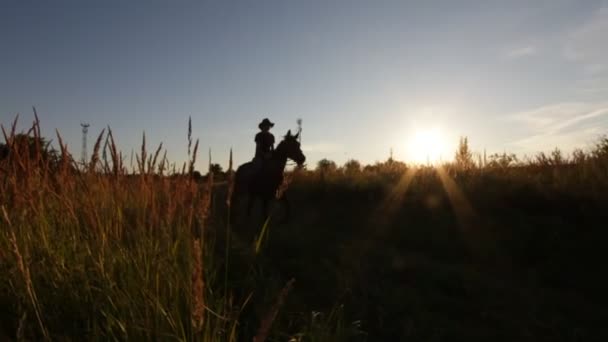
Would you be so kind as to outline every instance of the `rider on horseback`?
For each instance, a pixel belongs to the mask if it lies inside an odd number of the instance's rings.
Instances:
[[[269,214],[268,207],[270,201],[278,197],[286,205],[287,217],[289,210],[289,205],[284,191],[278,191],[284,180],[284,173],[288,160],[292,160],[299,166],[303,166],[306,158],[301,149],[299,138],[300,132],[293,136],[290,129],[274,149],[274,137],[269,131],[274,125],[270,120],[265,119],[258,125],[261,131],[255,136],[256,148],[255,158],[251,162],[247,162],[239,166],[235,172],[232,195],[230,201],[233,208],[238,208],[238,198],[243,195],[248,195],[248,211],[250,212],[255,199],[261,199],[266,218]],[[230,214],[235,215],[236,210],[232,210]]]
[[[257,133],[255,137],[256,148],[255,155],[253,161],[254,169],[259,172],[263,167],[266,161],[267,161],[272,157],[272,153],[274,149],[274,144],[275,140],[273,135],[268,131],[275,125],[266,117],[258,126],[261,132]]]

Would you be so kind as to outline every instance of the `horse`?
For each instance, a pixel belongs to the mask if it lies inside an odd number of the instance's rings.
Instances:
[[[244,163],[236,169],[234,188],[231,200],[232,206],[236,209],[236,200],[244,194],[248,194],[247,212],[250,216],[254,201],[257,197],[262,200],[264,216],[268,217],[269,201],[274,198],[279,187],[282,183],[284,170],[288,159],[295,161],[298,166],[302,166],[306,159],[300,147],[300,142],[298,141],[299,133],[293,136],[290,129],[280,143],[279,143],[269,159],[265,161],[260,170],[256,170],[255,166],[252,162]],[[284,203],[286,210],[285,220],[289,217],[290,205],[284,193],[280,200]],[[233,208],[232,212],[233,218],[237,213]]]

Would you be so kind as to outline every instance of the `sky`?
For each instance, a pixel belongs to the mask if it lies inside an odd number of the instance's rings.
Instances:
[[[434,153],[449,161],[460,136],[467,136],[474,151],[511,152],[523,156],[560,147],[565,153],[576,147],[589,148],[608,128],[608,1],[541,0],[537,1],[230,1],[5,1],[0,2],[0,121],[6,128],[18,112],[22,130],[33,121],[32,105],[37,107],[43,134],[54,140],[57,128],[75,156],[81,155],[81,123],[89,123],[89,151],[101,129],[110,126],[124,155],[140,148],[143,131],[151,150],[162,141],[170,159],[179,164],[186,159],[188,117],[192,118],[193,136],[200,139],[199,169],[205,168],[209,148],[214,161],[226,166],[230,148],[234,148],[235,164],[252,159],[257,125],[266,116],[276,123],[272,131],[279,140],[289,129],[296,130],[296,119],[303,119],[302,146],[310,166],[323,157],[340,163],[353,158],[367,164],[386,159],[392,148],[395,159],[419,162],[425,153]]]

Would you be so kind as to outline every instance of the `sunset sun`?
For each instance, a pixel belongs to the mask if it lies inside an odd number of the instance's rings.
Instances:
[[[420,163],[435,163],[440,162],[444,155],[446,148],[446,144],[443,136],[440,130],[436,128],[431,129],[419,130],[414,133],[414,135],[409,140],[407,144],[408,155],[411,162]]]

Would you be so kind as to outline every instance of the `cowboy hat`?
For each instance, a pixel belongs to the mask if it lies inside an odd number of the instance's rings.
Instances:
[[[266,118],[260,123],[259,124],[258,126],[261,130],[263,126],[272,127],[275,125],[267,118]]]

